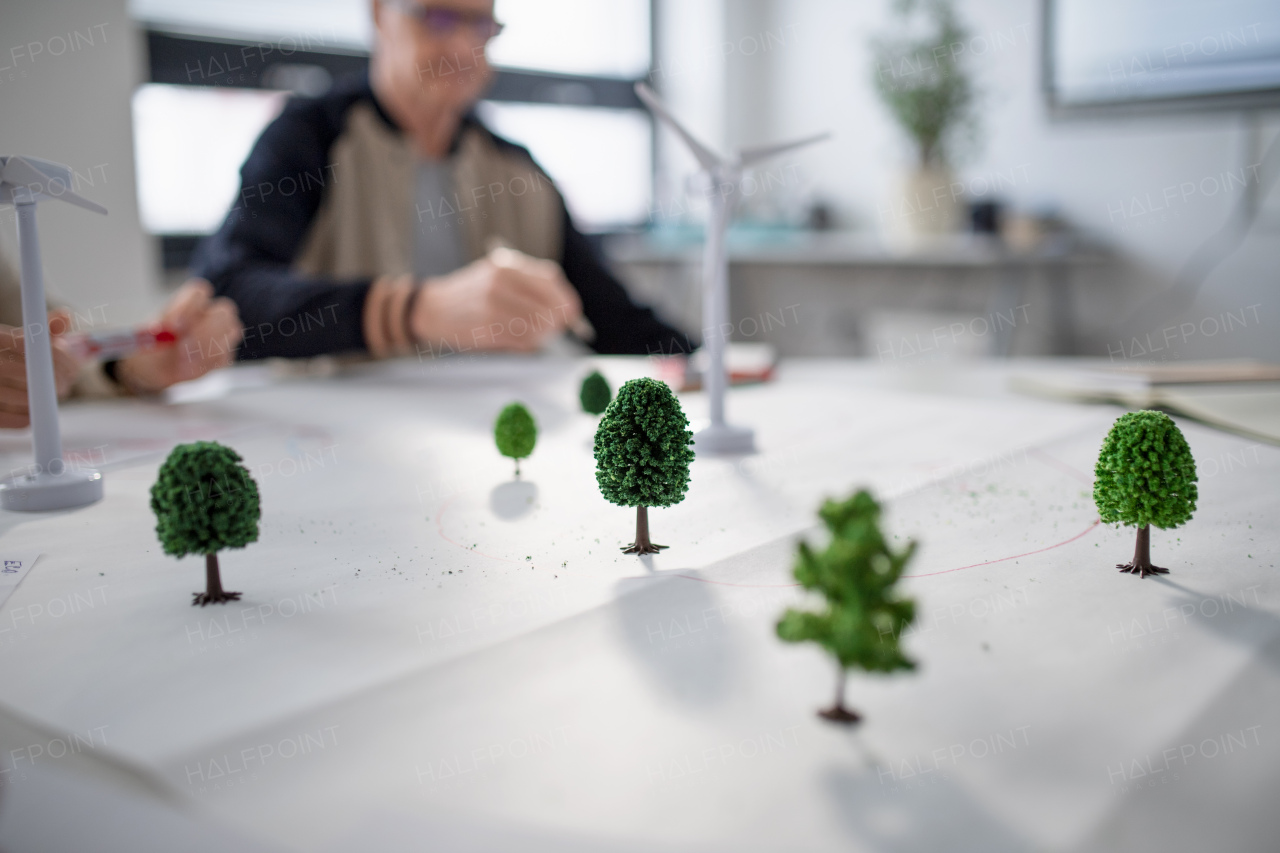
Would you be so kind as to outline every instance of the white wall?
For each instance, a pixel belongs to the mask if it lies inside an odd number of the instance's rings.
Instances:
[[[142,74],[142,47],[126,15],[125,0],[10,0],[0,4],[0,154],[28,154],[70,165],[79,177],[77,191],[109,208],[105,218],[68,205],[51,202],[40,205],[39,220],[47,287],[52,294],[112,325],[133,323],[148,314],[158,296],[158,263],[153,242],[142,233],[137,213],[129,97]],[[0,245],[8,256],[16,259],[16,227],[12,208],[0,209]]]
[[[983,92],[982,134],[956,170],[968,186],[981,190],[985,179],[1003,180],[1000,196],[1022,210],[1051,207],[1118,249],[1127,259],[1122,293],[1087,296],[1078,306],[1089,352],[1104,355],[1125,340],[1126,353],[1132,352],[1132,336],[1150,333],[1157,341],[1167,326],[1246,311],[1249,322],[1228,334],[1191,333],[1154,357],[1256,356],[1280,361],[1280,241],[1276,240],[1280,193],[1272,192],[1261,222],[1237,252],[1208,278],[1195,305],[1174,316],[1150,299],[1167,285],[1194,249],[1223,224],[1242,191],[1208,193],[1227,171],[1237,174],[1258,160],[1247,155],[1244,117],[1228,114],[1054,122],[1047,117],[1040,91],[1038,0],[959,0],[959,10],[978,39],[971,43],[974,70]],[[718,92],[701,94],[703,104],[721,98],[722,143],[729,146],[780,139],[830,127],[835,140],[797,157],[805,185],[795,191],[831,200],[846,227],[879,230],[911,151],[872,91],[868,37],[886,28],[890,0],[720,0],[722,31],[702,31],[703,42],[719,40],[726,80]],[[1141,213],[1147,198],[1162,199],[1165,189],[1190,183],[1205,187],[1169,203],[1167,210]],[[1264,143],[1274,137],[1280,122],[1275,112],[1262,119]],[[689,84],[713,88],[717,80],[709,77]]]

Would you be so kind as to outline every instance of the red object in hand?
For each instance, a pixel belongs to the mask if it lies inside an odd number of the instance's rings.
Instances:
[[[173,345],[177,340],[177,336],[169,329],[162,327],[154,327],[130,331],[123,331],[96,333],[81,333],[61,336],[75,355],[81,359],[99,361],[107,361],[121,359],[141,350],[148,350]]]

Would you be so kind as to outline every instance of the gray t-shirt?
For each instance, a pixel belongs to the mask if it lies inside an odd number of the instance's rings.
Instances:
[[[458,211],[459,203],[453,187],[451,160],[430,161],[418,160],[415,171],[415,193],[413,271],[417,280],[448,274],[465,265],[464,237],[460,216],[467,215]]]

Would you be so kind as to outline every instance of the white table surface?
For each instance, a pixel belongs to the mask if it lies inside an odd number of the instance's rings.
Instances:
[[[363,366],[334,377],[264,383],[260,367],[232,371],[229,391],[175,405],[122,401],[66,406],[63,443],[106,472],[106,500],[90,508],[42,516],[0,513],[0,550],[43,555],[0,613],[0,849],[49,849],[61,797],[162,840],[197,825],[223,849],[330,850],[1031,850],[1267,850],[1280,838],[1280,589],[1276,577],[1279,449],[1183,422],[1201,469],[1201,507],[1186,528],[1153,533],[1153,557],[1173,574],[1139,581],[1112,568],[1130,557],[1134,532],[1096,525],[1089,474],[1102,438],[1120,410],[1023,399],[1003,391],[1010,366],[984,365],[899,369],[846,362],[787,362],[775,383],[732,391],[731,418],[757,427],[761,453],[741,459],[696,459],[687,500],[650,514],[654,537],[671,549],[643,560],[618,553],[633,533],[634,512],[605,503],[595,487],[590,446],[595,420],[576,408],[577,382],[596,365],[616,384],[648,370],[643,359],[484,359]],[[922,541],[906,587],[919,603],[918,627],[903,642],[921,669],[887,678],[852,674],[847,695],[867,720],[851,733],[814,717],[832,692],[833,668],[816,647],[782,645],[771,630],[782,609],[799,598],[789,575],[796,538],[814,536],[817,504],[865,483],[885,498],[890,532]],[[157,545],[147,491],[173,443],[213,437],[242,452],[263,493],[260,542],[222,555],[224,586],[245,593],[241,602],[201,609],[188,604],[203,582],[200,560],[167,558]],[[518,397],[536,414],[541,435],[517,485],[489,429],[500,406]],[[0,465],[25,463],[25,438],[0,437]],[[143,849],[115,837],[86,817],[99,849]],[[681,396],[691,418],[705,413],[704,397]],[[78,754],[54,758],[55,741],[80,744]]]

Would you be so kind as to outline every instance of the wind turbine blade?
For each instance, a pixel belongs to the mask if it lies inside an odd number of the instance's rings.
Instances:
[[[50,199],[61,200],[100,214],[107,214],[106,208],[79,195],[72,190],[72,173],[69,167],[35,158],[11,156],[5,160],[0,178],[14,190],[18,191],[17,195],[28,195],[34,201]]]
[[[789,151],[805,147],[830,138],[831,133],[823,133],[793,141],[764,146],[758,146],[745,148],[740,151],[738,157],[739,166],[747,167]]]
[[[74,205],[98,214],[105,215],[108,213],[107,209],[101,205],[85,198],[72,191],[68,190],[54,197],[58,200],[70,203]]]
[[[52,195],[51,190],[70,190],[71,169],[47,161],[21,156],[9,156],[4,166],[3,181],[12,185],[24,187],[33,195],[39,194]]]
[[[723,159],[698,140],[672,116],[658,98],[655,92],[641,81],[635,85],[636,94],[641,100],[660,120],[668,125],[684,142],[703,169],[710,170],[724,163]]]

